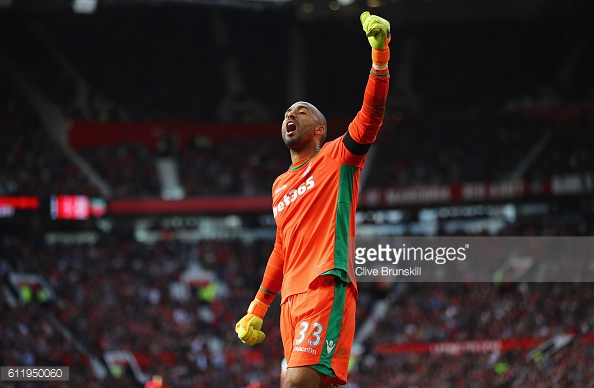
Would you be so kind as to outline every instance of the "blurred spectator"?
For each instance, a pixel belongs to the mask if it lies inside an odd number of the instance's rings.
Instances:
[[[163,383],[163,379],[161,375],[153,375],[151,379],[145,383],[145,388],[161,388],[166,387]]]

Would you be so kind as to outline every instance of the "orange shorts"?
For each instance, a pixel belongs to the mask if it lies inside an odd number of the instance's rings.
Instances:
[[[304,293],[289,296],[281,306],[280,329],[288,368],[304,366],[309,366],[322,375],[323,383],[328,385],[333,384],[341,385],[346,384],[351,350],[355,329],[356,299],[352,284],[345,283],[333,275],[324,275],[313,281],[308,291]]]

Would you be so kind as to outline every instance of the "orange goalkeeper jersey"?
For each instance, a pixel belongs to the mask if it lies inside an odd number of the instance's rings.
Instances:
[[[389,83],[387,68],[383,73],[371,71],[367,84],[362,107],[344,135],[323,145],[319,152],[293,165],[275,180],[272,189],[273,213],[277,228],[275,245],[264,274],[263,287],[274,292],[281,291],[283,301],[290,295],[305,292],[313,280],[322,274],[332,273],[356,285],[353,265],[355,236],[355,213],[357,205],[360,173],[364,165],[367,149],[374,140],[382,124]]]

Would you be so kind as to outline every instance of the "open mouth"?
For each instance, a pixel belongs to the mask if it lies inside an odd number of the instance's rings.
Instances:
[[[288,135],[293,133],[296,132],[297,128],[295,123],[291,121],[286,123],[286,134]]]

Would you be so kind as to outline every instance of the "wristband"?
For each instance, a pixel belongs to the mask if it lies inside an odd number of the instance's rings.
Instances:
[[[250,304],[247,311],[248,314],[253,314],[260,317],[264,317],[271,303],[277,294],[267,290],[264,287],[260,286],[255,298]]]
[[[388,63],[390,59],[390,50],[388,45],[384,49],[380,50],[373,48],[372,49],[372,59],[373,63],[379,66],[380,66],[384,65]]]

